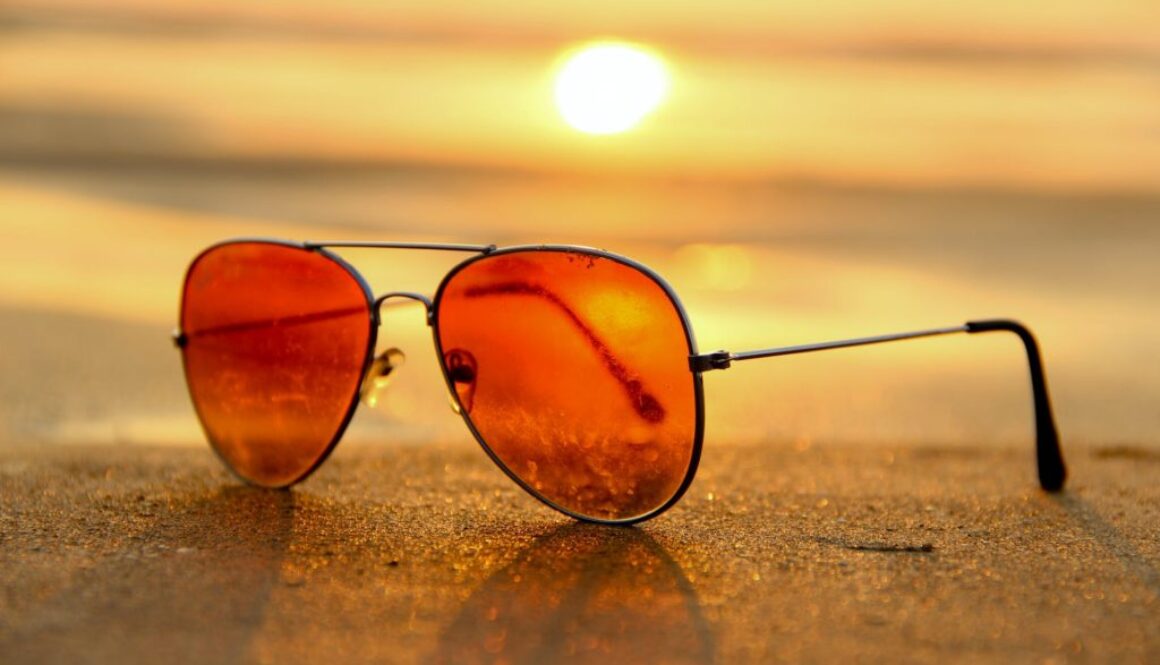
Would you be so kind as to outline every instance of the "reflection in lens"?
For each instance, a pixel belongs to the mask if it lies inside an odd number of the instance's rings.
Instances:
[[[256,242],[240,242],[213,247],[196,260],[187,274],[182,307],[183,354],[190,393],[211,444],[238,475],[260,486],[285,486],[302,478],[327,452],[345,424],[361,381],[371,335],[369,298],[359,281],[342,265],[322,253],[284,245]]]
[[[606,520],[626,520],[644,516],[666,504],[680,489],[692,463],[697,424],[695,379],[687,363],[692,348],[679,311],[667,292],[643,271],[605,256],[577,251],[526,250],[492,255],[466,265],[446,282],[439,295],[436,315],[437,335],[450,385],[458,396],[463,412],[491,452],[514,475],[544,499],[577,515]],[[450,358],[471,359],[470,371],[451,366]]]

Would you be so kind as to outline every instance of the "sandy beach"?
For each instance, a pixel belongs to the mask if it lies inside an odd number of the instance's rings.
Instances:
[[[710,447],[690,495],[668,514],[636,529],[585,526],[557,516],[524,495],[470,445],[342,447],[317,476],[292,492],[241,488],[206,450],[145,447],[25,448],[0,451],[3,594],[0,598],[0,652],[5,662],[392,662],[780,662],[887,661],[916,662],[1153,662],[1160,653],[1160,548],[1155,537],[1160,498],[1154,481],[1160,460],[1153,451],[1123,448],[1068,449],[1074,482],[1062,496],[1045,495],[1034,486],[1030,450],[783,448]]]
[[[777,663],[1160,663],[1160,223],[1160,103],[1153,9],[1136,2],[940,5],[885,0],[871,9],[822,3],[646,3],[286,2],[275,8],[223,1],[12,0],[0,14],[0,663]],[[699,350],[741,351],[946,326],[998,316],[1023,320],[1038,336],[1070,478],[1064,492],[1050,496],[1036,486],[1026,358],[1014,335],[964,335],[750,362],[705,375],[706,427],[701,470],[683,500],[664,516],[630,529],[576,524],[534,501],[496,469],[452,410],[421,307],[385,308],[377,351],[397,346],[408,358],[375,408],[361,407],[329,462],[293,491],[246,488],[212,454],[192,410],[172,337],[185,266],[205,246],[235,236],[514,244],[569,243],[603,248],[649,265],[671,283],[688,313]],[[665,57],[672,93],[632,130],[593,137],[564,122],[553,103],[553,75],[564,52],[610,34],[634,39]],[[422,251],[341,250],[376,291],[432,292],[460,257]]]

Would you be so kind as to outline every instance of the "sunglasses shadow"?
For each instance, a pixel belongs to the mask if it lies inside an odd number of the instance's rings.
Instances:
[[[74,662],[81,653],[83,662],[244,662],[250,659],[252,645],[264,624],[269,599],[280,582],[281,569],[290,541],[297,496],[292,492],[270,491],[244,487],[229,487],[202,495],[171,497],[169,507],[150,507],[147,502],[121,507],[122,516],[94,514],[86,517],[92,528],[115,533],[126,545],[82,572],[74,584],[37,610],[54,620],[1,648],[12,662]],[[132,514],[150,516],[148,520],[134,521]]]
[[[469,599],[441,637],[433,663],[467,663],[636,662],[711,663],[715,653],[714,636],[701,611],[698,598],[679,566],[651,536],[637,528],[617,528],[569,523],[539,538],[504,568],[493,574]]]
[[[1048,496],[1050,501],[1056,505],[1095,541],[1101,543],[1103,547],[1117,559],[1123,568],[1136,578],[1137,582],[1155,596],[1160,597],[1160,569],[1151,563],[1146,555],[1125,534],[1122,529],[1105,519],[1095,507],[1080,495],[1073,493]]]

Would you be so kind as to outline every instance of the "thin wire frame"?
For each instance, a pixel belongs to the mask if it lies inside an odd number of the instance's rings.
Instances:
[[[549,252],[577,254],[606,259],[635,270],[649,279],[663,290],[678,316],[682,326],[690,358],[697,355],[697,348],[691,324],[687,313],[672,287],[658,274],[646,266],[631,259],[603,250],[580,246],[558,245],[523,245],[498,249],[468,259],[453,267],[440,283],[433,301],[430,322],[432,326],[436,352],[445,382],[460,415],[478,443],[497,466],[520,487],[546,505],[573,518],[606,525],[629,525],[648,520],[665,512],[681,499],[693,481],[700,461],[704,432],[704,397],[702,372],[692,371],[695,406],[694,437],[689,464],[681,483],[673,495],[661,505],[641,515],[619,519],[604,519],[576,513],[548,499],[517,475],[494,453],[472,421],[467,410],[461,403],[446,364],[438,328],[440,307],[446,287],[460,271],[475,263],[499,256],[531,252]]]

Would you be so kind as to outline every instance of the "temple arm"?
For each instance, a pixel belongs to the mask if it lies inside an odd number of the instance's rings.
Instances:
[[[697,372],[729,368],[732,362],[889,342],[894,341],[959,333],[978,333],[996,331],[1012,332],[1019,336],[1027,353],[1034,404],[1038,469],[1040,484],[1043,489],[1052,492],[1061,490],[1066,479],[1066,471],[1048,395],[1044,370],[1036,340],[1028,329],[1016,321],[999,319],[968,322],[959,326],[794,346],[733,353],[720,351],[690,357],[690,368]]]

